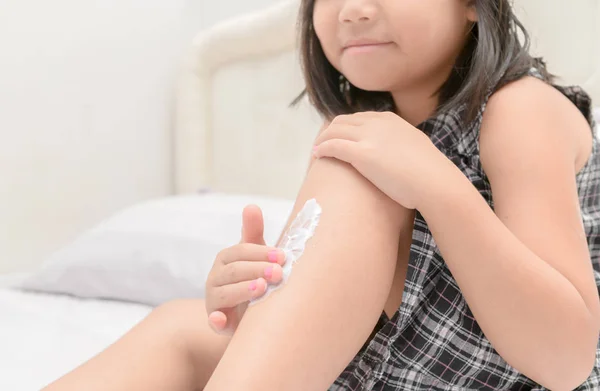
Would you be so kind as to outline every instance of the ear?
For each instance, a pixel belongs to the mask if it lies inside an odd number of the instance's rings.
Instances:
[[[469,21],[475,24],[478,20],[478,16],[476,4],[476,0],[467,0],[466,9],[466,16]]]

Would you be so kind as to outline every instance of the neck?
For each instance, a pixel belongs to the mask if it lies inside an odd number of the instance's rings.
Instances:
[[[396,91],[391,91],[395,106],[397,110],[397,114],[412,125],[416,126],[429,118],[435,111],[439,103],[439,92],[440,88],[445,82],[449,76],[451,70],[446,70],[437,73],[437,77],[430,76],[426,79],[413,84],[409,87],[400,89]]]
[[[400,92],[392,92],[392,96],[397,110],[397,114],[401,116],[407,122],[414,126],[418,125],[430,117],[434,112],[438,104],[438,97],[437,93],[432,94],[431,92],[423,93],[423,91],[413,91],[411,92],[404,90]]]

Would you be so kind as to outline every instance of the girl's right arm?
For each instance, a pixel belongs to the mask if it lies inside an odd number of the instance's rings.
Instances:
[[[321,159],[312,163],[298,196],[292,215],[293,219],[307,200],[315,198],[322,208],[321,218],[314,235],[308,242],[304,253],[295,265],[287,283],[264,300],[248,309],[220,363],[206,387],[206,391],[235,389],[254,390],[322,390],[329,386],[356,354],[373,329],[388,297],[396,265],[398,244],[402,224],[409,212],[382,193],[350,166],[333,159]]]
[[[284,235],[291,223],[295,217],[296,216],[292,213],[291,213],[275,245],[277,245],[282,242],[281,241]],[[311,153],[306,173],[307,176],[314,162],[317,160],[315,156]],[[315,139],[329,126],[330,122],[331,121],[325,121],[319,130]]]

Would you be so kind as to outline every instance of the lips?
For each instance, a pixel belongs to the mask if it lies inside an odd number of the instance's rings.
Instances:
[[[386,49],[393,44],[393,42],[367,39],[361,39],[359,40],[353,40],[346,42],[342,49],[341,53],[348,55],[361,55],[375,53],[379,52]]]
[[[386,45],[391,43],[393,42],[383,40],[379,40],[364,38],[360,38],[362,39],[356,39],[347,41],[343,46],[343,49],[346,49],[356,47],[364,47],[375,46]]]

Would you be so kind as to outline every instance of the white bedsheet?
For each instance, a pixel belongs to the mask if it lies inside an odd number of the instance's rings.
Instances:
[[[24,292],[8,289],[0,289],[0,390],[21,391],[37,390],[75,367],[102,350],[117,339],[149,313],[152,308],[142,305],[110,301],[76,299],[71,297]]]

